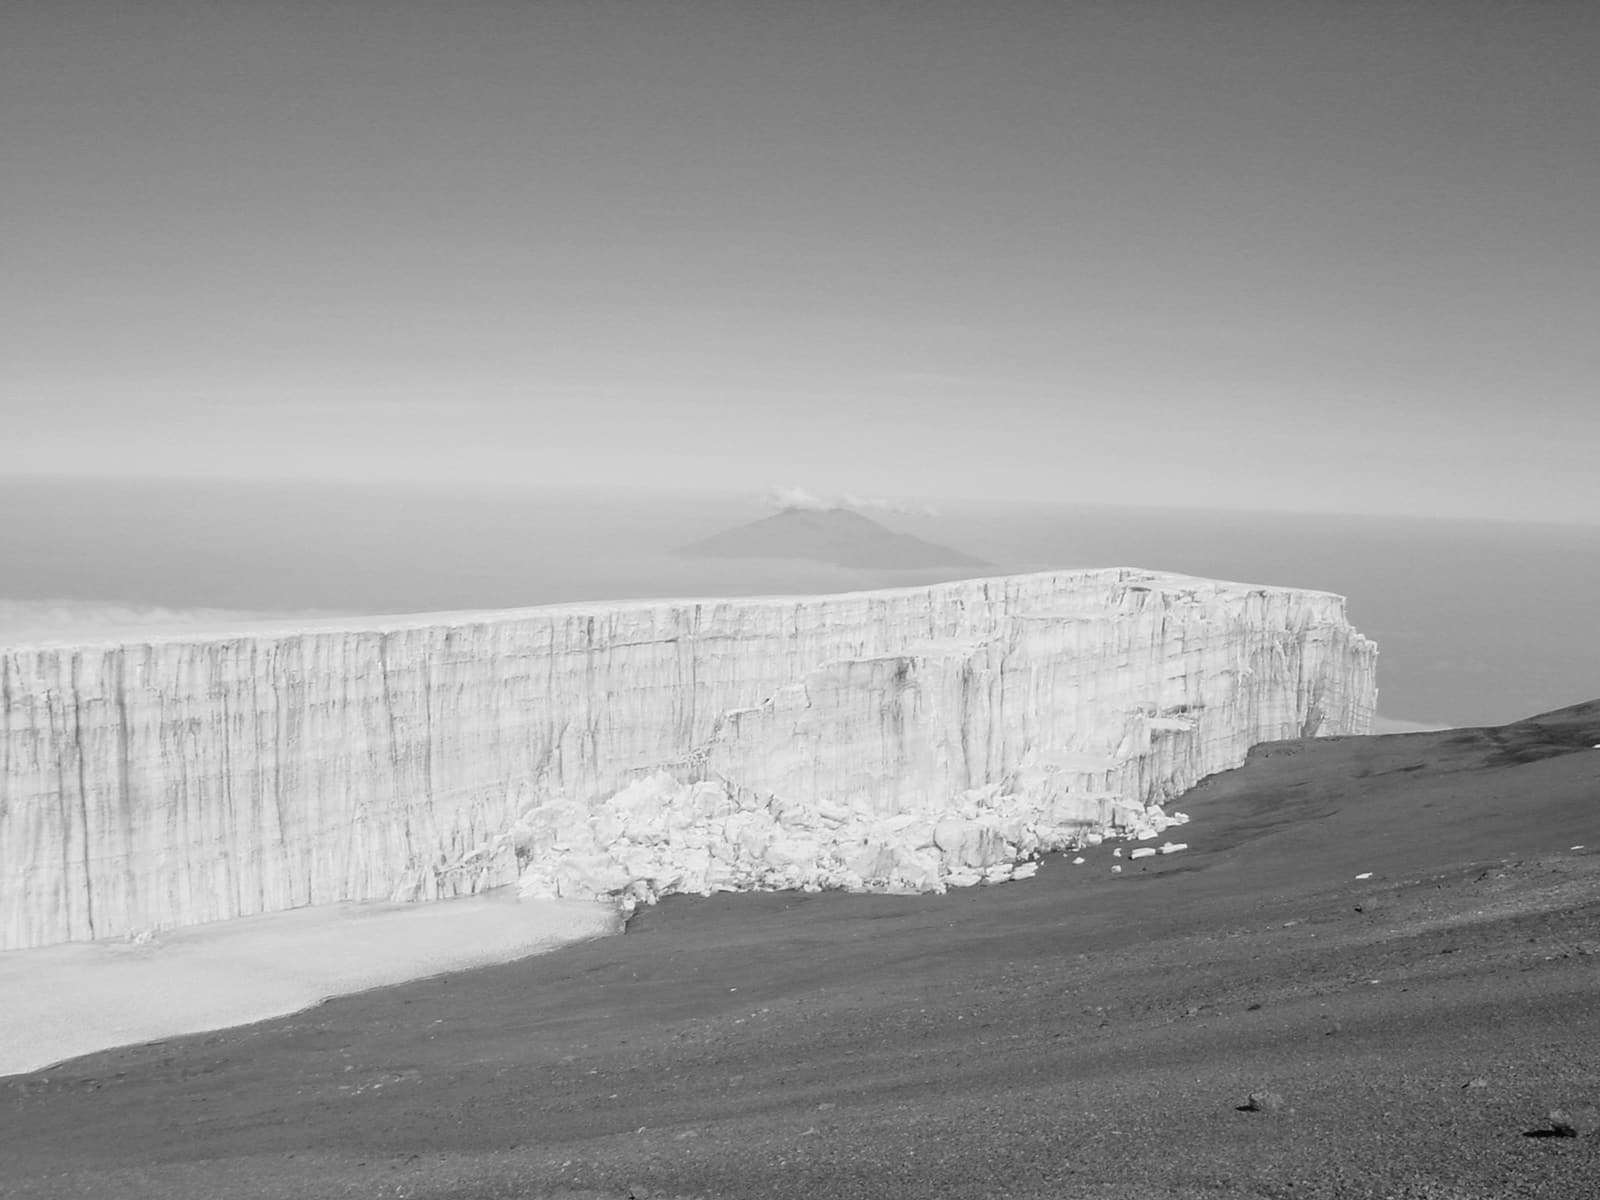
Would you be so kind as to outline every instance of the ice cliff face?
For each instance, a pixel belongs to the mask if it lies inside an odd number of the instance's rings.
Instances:
[[[1018,860],[1105,829],[1159,823],[1159,806],[1209,773],[1236,766],[1258,740],[1367,731],[1374,706],[1374,646],[1348,626],[1339,596],[1115,569],[1051,573],[822,597],[625,603],[383,620],[282,631],[0,649],[0,949],[100,937],[348,899],[447,897],[520,881],[526,894],[651,898],[663,892],[782,886],[928,889],[1010,876]]]

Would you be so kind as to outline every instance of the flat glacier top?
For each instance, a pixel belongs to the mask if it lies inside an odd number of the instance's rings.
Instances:
[[[1108,577],[1119,582],[1161,591],[1227,593],[1262,591],[1344,599],[1336,594],[1312,589],[1224,580],[1137,567],[1069,568],[898,587],[812,594],[645,598],[589,602],[582,601],[504,609],[441,611],[404,614],[342,615],[325,616],[207,613],[195,618],[124,622],[67,624],[60,628],[7,630],[0,624],[0,647],[15,649],[161,644],[326,632],[388,632],[443,626],[469,626],[551,615],[602,615],[672,607],[711,605],[744,608],[797,605],[829,600],[870,600],[933,591],[1008,584],[1015,581],[1072,576],[1085,578]],[[1072,609],[1039,613],[1035,616],[1072,616]]]

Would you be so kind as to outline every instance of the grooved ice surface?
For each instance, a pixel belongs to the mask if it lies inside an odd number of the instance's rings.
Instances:
[[[1266,739],[1368,731],[1373,710],[1375,647],[1348,626],[1341,597],[1128,569],[1046,573],[821,597],[641,602],[307,624],[297,629],[0,648],[0,949],[110,936],[350,899],[439,899],[520,881],[524,894],[649,899],[666,892],[759,887],[937,888],[1005,877],[1032,851],[1067,846],[1103,829],[1160,826],[1159,805]]]

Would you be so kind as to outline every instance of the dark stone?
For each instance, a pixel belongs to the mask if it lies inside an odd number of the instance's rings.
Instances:
[[[1270,1091],[1262,1090],[1251,1092],[1245,1105],[1241,1106],[1241,1111],[1264,1112],[1274,1112],[1282,1110],[1285,1105],[1284,1098],[1278,1093]]]

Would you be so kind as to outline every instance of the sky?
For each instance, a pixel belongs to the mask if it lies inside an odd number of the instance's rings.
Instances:
[[[948,2],[340,3],[6,0],[0,27],[0,474],[443,483],[491,487],[795,488],[913,503],[945,497],[1482,517],[1600,524],[1600,82],[1600,4],[1547,2]]]

